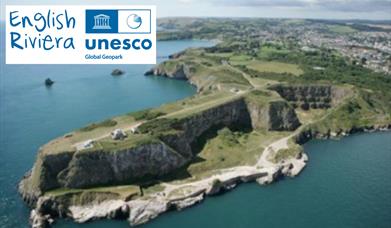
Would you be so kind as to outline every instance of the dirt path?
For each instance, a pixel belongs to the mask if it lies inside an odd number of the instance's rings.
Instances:
[[[268,167],[275,166],[275,164],[271,162],[267,159],[271,153],[273,153],[278,151],[281,149],[287,149],[288,147],[288,141],[296,132],[295,133],[286,137],[280,139],[272,143],[265,148],[259,159],[257,163],[257,166]]]
[[[271,168],[277,167],[278,165],[271,162],[267,159],[272,152],[288,148],[288,140],[298,132],[296,130],[295,132],[283,138],[277,140],[267,146],[257,161],[256,165],[252,166],[239,166],[231,168],[223,169],[219,170],[220,174],[216,174],[204,179],[188,183],[181,184],[177,184],[161,183],[166,188],[163,192],[163,196],[168,196],[174,192],[180,189],[184,189],[188,188],[195,189],[199,189],[208,188],[214,180],[218,179],[223,181],[228,179],[233,178],[244,175],[249,175],[260,171],[263,169],[266,171]]]
[[[78,142],[72,145],[78,150],[86,149],[84,147],[84,145],[85,143],[90,140],[93,141],[97,141],[107,137],[109,137],[111,136],[111,132],[110,132],[94,138],[92,138],[88,140],[82,142]],[[129,131],[136,128],[145,122],[146,121],[140,121],[124,128],[121,128],[124,132]]]
[[[228,62],[224,62],[224,66],[225,65],[229,67],[233,70],[241,74],[242,74],[242,75],[250,84],[253,88],[258,88],[261,86],[254,84],[254,83],[251,79],[251,78],[248,74],[237,68],[233,66],[229,63]]]

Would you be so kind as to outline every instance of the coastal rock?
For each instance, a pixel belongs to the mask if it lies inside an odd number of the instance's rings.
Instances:
[[[363,126],[365,127],[351,127],[353,128],[343,130],[339,129],[337,134],[336,132],[332,133],[331,129],[327,132],[320,132],[316,130],[312,129],[305,129],[295,136],[295,142],[299,144],[303,144],[307,142],[312,139],[324,139],[337,138],[347,136],[355,133],[369,131],[373,132],[376,131],[387,131],[391,129],[391,125],[389,125],[385,124],[386,125]]]
[[[267,175],[264,176],[256,179],[256,182],[261,185],[264,185],[272,183],[275,181],[281,176],[282,172],[282,166],[273,166],[275,167],[271,167],[267,168]]]
[[[119,76],[124,74],[125,72],[122,70],[118,69],[114,69],[111,73],[112,76]]]
[[[151,75],[162,76],[167,77],[175,79],[186,80],[190,78],[190,70],[188,66],[184,64],[177,64],[171,69],[167,69],[169,68],[164,65],[159,65],[151,69],[144,74],[147,76]]]
[[[195,192],[184,197],[179,198],[171,200],[168,203],[168,207],[170,208],[174,208],[177,210],[181,210],[188,207],[192,206],[200,202],[204,199],[204,196],[205,190],[203,189],[200,190]]]
[[[44,154],[40,152],[34,165],[31,171],[26,174],[21,181],[18,186],[18,190],[22,197],[25,202],[30,206],[35,206],[39,196],[44,192],[50,189],[56,188],[60,186],[58,181],[57,176],[59,172],[65,169],[69,163],[74,153],[75,152],[70,151],[54,154]]]
[[[83,223],[92,220],[102,218],[112,218],[112,219],[120,217],[128,217],[123,215],[129,213],[128,209],[129,210],[124,201],[120,200],[107,200],[100,203],[91,203],[86,205],[82,205],[70,206],[69,209],[71,216],[76,222]]]
[[[48,87],[52,86],[54,84],[54,80],[53,82],[50,78],[47,78],[45,81],[45,85]]]
[[[44,216],[36,212],[37,211],[33,209],[30,214],[30,216],[29,221],[32,227],[33,228],[49,228],[51,223],[50,222],[50,221],[54,221],[50,219],[49,216]]]
[[[279,175],[286,175],[289,173],[283,173],[284,166],[278,164],[273,167],[263,168],[248,166],[239,167],[231,169],[227,169],[225,173],[213,181],[188,186],[187,193],[183,196],[177,197],[173,196],[169,197],[164,194],[154,194],[147,198],[143,198],[126,201],[114,199],[110,200],[105,197],[97,201],[98,195],[92,195],[87,198],[95,200],[84,201],[71,196],[67,196],[58,198],[45,196],[40,197],[37,204],[37,209],[32,211],[31,220],[39,227],[44,227],[54,220],[51,218],[63,214],[73,219],[77,222],[83,223],[92,220],[104,218],[127,218],[131,225],[139,225],[147,222],[165,212],[173,209],[180,210],[187,208],[202,201],[206,195],[215,195],[230,190],[239,184],[245,182],[257,180],[259,184],[268,184],[278,179]],[[301,157],[293,158],[290,162],[294,163],[294,159],[305,161],[306,157],[304,153]],[[175,191],[174,187],[171,191]]]
[[[298,175],[304,168],[306,165],[307,160],[308,162],[308,156],[304,153],[300,153],[300,156],[297,158],[289,159],[289,160],[284,163],[286,163],[283,167],[281,171],[281,173],[285,175],[285,176],[294,177]]]
[[[145,223],[150,220],[157,217],[160,214],[164,212],[168,209],[167,206],[167,202],[163,199],[158,198],[154,198],[151,200],[137,200],[131,201],[128,203],[130,210],[130,214],[128,220],[131,225],[137,225]]]

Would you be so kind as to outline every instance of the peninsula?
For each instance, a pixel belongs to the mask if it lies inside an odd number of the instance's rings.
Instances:
[[[72,218],[79,223],[101,218],[127,219],[131,225],[142,224],[169,210],[180,210],[200,202],[207,196],[215,195],[231,189],[241,182],[257,181],[260,185],[269,184],[283,176],[297,176],[304,167],[308,159],[301,145],[313,138],[337,138],[359,131],[388,130],[391,126],[391,77],[387,70],[375,70],[365,62],[358,62],[336,47],[303,42],[304,31],[310,31],[321,36],[347,39],[352,33],[356,37],[368,32],[367,27],[321,21],[304,20],[167,18],[158,22],[163,29],[159,36],[160,40],[187,39],[215,39],[220,41],[214,46],[206,48],[191,48],[171,55],[170,59],[154,67],[144,74],[148,77],[166,77],[171,79],[186,80],[197,88],[197,94],[189,98],[150,109],[129,113],[83,127],[51,141],[41,147],[33,168],[24,176],[19,185],[19,191],[25,202],[32,208],[30,220],[34,227],[44,227],[50,224],[57,218]]]

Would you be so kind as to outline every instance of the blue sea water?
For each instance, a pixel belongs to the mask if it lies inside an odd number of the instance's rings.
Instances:
[[[170,227],[225,227],[229,228],[276,227],[349,227],[354,228],[391,227],[391,132],[386,133],[358,134],[336,141],[330,140],[326,141],[314,140],[305,145],[305,150],[309,155],[310,160],[304,172],[297,178],[287,178],[277,183],[263,187],[254,183],[241,185],[234,190],[221,196],[208,198],[202,203],[192,208],[177,212],[170,212],[141,227],[151,228]],[[153,77],[144,77],[143,73],[152,66],[141,65],[117,66],[100,65],[96,66],[76,65],[4,65],[4,43],[1,43],[0,108],[0,227],[27,227],[29,211],[17,194],[16,185],[25,172],[32,167],[38,147],[55,137],[94,121],[99,121],[112,116],[162,104],[189,96],[195,93],[195,89],[185,82]],[[172,41],[158,43],[159,62],[164,60],[167,55],[188,47],[213,45],[209,41]],[[68,220],[62,220],[57,222],[55,227],[128,227],[128,222],[103,220],[84,224],[76,224]],[[126,71],[125,75],[116,78],[110,75],[112,69],[117,67]],[[57,82],[49,89],[42,84],[47,76]]]
[[[11,65],[5,65],[4,34],[3,24],[1,24],[1,39],[0,88],[0,227],[27,227],[29,211],[18,196],[16,186],[21,177],[32,167],[39,147],[50,140],[89,123],[106,119],[113,116],[160,105],[164,103],[175,101],[195,94],[196,89],[185,81],[169,80],[159,77],[144,77],[144,72],[150,69],[152,65]],[[185,49],[189,47],[211,46],[214,42],[206,41],[186,40],[184,41],[170,41],[158,42],[158,62],[167,59],[168,55]],[[111,71],[116,68],[124,70],[127,74],[117,77],[110,76]],[[49,77],[56,83],[50,88],[46,88],[43,81]]]
[[[305,150],[309,156],[309,163],[303,172],[296,178],[287,178],[268,186],[260,186],[255,183],[240,185],[235,189],[221,196],[207,198],[204,202],[191,208],[178,212],[174,211],[162,215],[156,219],[140,227],[145,228],[178,227],[197,228],[201,227],[248,228],[264,227],[269,228],[291,227],[292,228],[391,228],[391,132],[379,132],[370,134],[357,134],[338,140],[313,140],[305,145]],[[60,221],[56,227],[80,227],[84,228],[123,227],[128,227],[126,221],[97,221],[81,225],[66,221]]]

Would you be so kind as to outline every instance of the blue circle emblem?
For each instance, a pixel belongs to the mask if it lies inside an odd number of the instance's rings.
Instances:
[[[129,15],[127,19],[127,23],[128,27],[132,29],[136,29],[140,27],[142,23],[142,21],[141,17],[136,14],[133,14]]]

